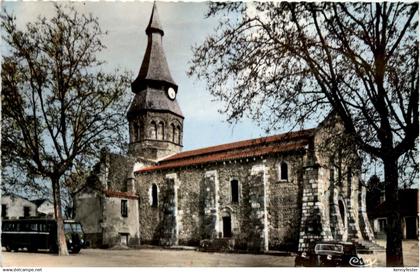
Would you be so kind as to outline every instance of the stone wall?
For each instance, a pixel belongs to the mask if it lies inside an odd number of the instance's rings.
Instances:
[[[102,222],[103,210],[101,198],[101,195],[96,192],[81,192],[76,196],[74,201],[75,215],[75,220],[81,223],[87,240],[91,247],[102,247],[102,229],[101,224]]]
[[[183,118],[182,118],[171,113],[157,112],[149,111],[135,118],[135,120],[140,126],[141,133],[138,139],[133,138],[134,133],[132,126],[130,129],[130,135],[129,154],[135,157],[139,156],[148,159],[155,160],[181,151],[182,147],[183,131]],[[153,124],[159,125],[159,123],[163,123],[164,131],[162,135],[160,127],[156,127],[156,132]],[[130,124],[133,124],[134,120],[129,120]],[[176,132],[174,136],[173,127],[174,126]]]
[[[319,126],[314,139],[314,157],[306,164],[303,181],[302,216],[298,251],[303,251],[309,249],[312,243],[321,240],[356,241],[365,237],[361,228],[367,229],[368,225],[364,224],[364,218],[360,214],[361,208],[363,204],[360,200],[361,194],[360,187],[360,160],[349,135],[345,134],[342,124],[338,122],[336,116],[331,115]]]
[[[304,158],[303,154],[286,154],[265,158],[245,159],[233,161],[214,163],[209,165],[163,171],[145,172],[137,176],[137,186],[140,197],[140,226],[142,243],[193,245],[199,245],[200,240],[209,239],[224,238],[224,220],[230,220],[232,237],[225,237],[233,241],[234,247],[241,249],[263,251],[269,249],[290,249],[296,247],[299,236],[299,229],[301,209],[300,184],[302,184],[302,174],[297,170],[301,168]],[[279,181],[278,168],[279,162],[287,161],[289,165],[289,179],[285,181]],[[234,179],[239,181],[239,202],[232,202],[231,182]],[[151,207],[151,189],[153,184],[158,185],[159,199],[157,207]],[[175,233],[176,239],[167,239],[169,233]],[[169,224],[175,221],[175,227]],[[170,199],[176,195],[176,200]],[[173,193],[171,187],[176,188]],[[172,214],[174,208],[176,213]]]
[[[138,203],[138,199],[123,198],[115,197],[103,197],[103,208],[105,212],[104,214],[102,223],[100,224],[103,229],[103,246],[123,245],[134,246],[140,244],[139,230]],[[121,210],[122,200],[126,200],[128,209],[127,213],[127,217],[122,217]],[[123,242],[124,236],[127,236],[127,241]]]

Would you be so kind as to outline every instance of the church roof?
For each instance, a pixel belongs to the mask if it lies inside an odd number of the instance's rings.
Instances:
[[[166,169],[182,167],[203,164],[213,162],[254,157],[276,153],[287,152],[305,149],[313,137],[315,129],[308,129],[299,131],[286,133],[267,137],[241,141],[204,148],[189,151],[181,152],[161,160],[155,165],[143,168],[136,172],[140,173]]]
[[[134,98],[128,111],[128,116],[134,116],[142,111],[169,111],[181,117],[184,117],[178,103],[167,98],[165,93],[161,91],[148,87],[146,89],[136,94]]]
[[[148,36],[148,42],[146,50],[138,76],[132,84],[132,90],[136,93],[144,89],[148,84],[146,83],[163,83],[177,90],[177,86],[171,76],[162,44],[162,37],[164,32],[161,26],[157,10],[156,3],[154,3],[149,23],[146,29],[146,33]]]
[[[157,32],[161,33],[162,37],[164,34],[164,32],[160,22],[157,9],[156,2],[154,2],[153,5],[152,11],[148,26],[147,26],[146,30],[146,34],[151,34],[149,33]]]

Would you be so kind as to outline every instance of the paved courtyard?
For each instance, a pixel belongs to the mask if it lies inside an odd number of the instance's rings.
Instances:
[[[243,254],[208,253],[186,250],[141,249],[131,250],[118,250],[84,249],[79,254],[62,257],[45,252],[34,253],[22,252],[2,252],[2,263],[4,267],[14,267],[18,266],[23,267],[27,266],[32,267],[49,267],[53,266],[74,267],[90,267],[94,266],[117,267],[139,267],[170,266],[177,267],[181,266],[222,267],[253,267],[257,266],[268,267],[287,267],[294,266],[294,256],[282,256]],[[406,266],[414,267],[418,267],[419,263],[419,256],[418,241],[410,240],[412,241],[404,241],[404,260]],[[365,261],[372,264],[372,266],[385,266],[385,252],[367,255],[361,255]],[[379,241],[380,244],[384,245],[384,241]]]

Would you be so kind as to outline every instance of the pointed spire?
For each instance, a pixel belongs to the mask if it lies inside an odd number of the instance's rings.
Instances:
[[[154,2],[149,23],[146,29],[146,33],[148,37],[148,42],[146,50],[139,73],[136,79],[132,84],[132,90],[136,93],[142,90],[151,83],[160,84],[166,87],[166,88],[171,87],[177,91],[178,86],[174,81],[171,76],[162,44],[162,37],[164,32],[160,23],[157,10],[156,2]]]
[[[156,32],[160,33],[163,37],[164,33],[164,32],[160,23],[156,3],[156,1],[154,1],[151,15],[148,26],[147,26],[146,30],[146,34],[148,34],[148,35],[154,32]]]

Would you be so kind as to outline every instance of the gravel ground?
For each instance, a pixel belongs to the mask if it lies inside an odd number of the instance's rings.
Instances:
[[[264,255],[242,254],[208,253],[186,250],[141,249],[119,250],[85,249],[78,254],[62,257],[45,252],[32,253],[24,252],[2,252],[2,266],[7,267],[56,267],[54,266],[66,267],[154,267],[158,266],[185,267],[193,266],[208,267],[289,267],[294,265],[294,257],[290,256],[278,256]],[[419,254],[418,241],[412,240],[403,242],[405,266],[414,267],[419,267]],[[365,254],[361,255],[365,261],[375,267],[381,267],[385,266],[385,252],[381,252],[374,254]],[[378,241],[379,244],[385,245],[385,241]]]

